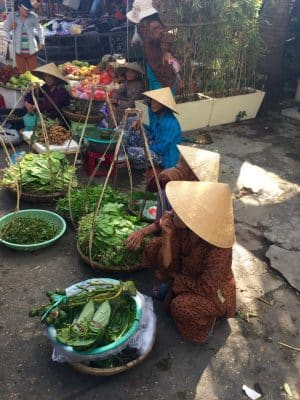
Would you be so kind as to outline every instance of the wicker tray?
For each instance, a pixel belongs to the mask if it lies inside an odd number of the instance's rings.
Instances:
[[[84,123],[85,121],[86,116],[85,116],[81,114],[77,114],[70,111],[64,110],[63,111],[64,116],[70,119],[71,121]],[[104,115],[102,113],[98,113],[100,114],[96,116],[91,116],[91,114],[88,118],[87,123],[96,123],[100,121],[104,118]]]
[[[123,366],[112,368],[96,368],[80,363],[70,363],[71,366],[76,370],[81,373],[96,376],[109,376],[118,374],[126,371],[136,366],[144,361],[148,356],[152,350],[155,342],[155,336],[154,334],[151,345],[149,347],[148,351],[134,360],[129,362]]]
[[[21,200],[24,201],[31,203],[50,204],[54,202],[59,198],[64,196],[65,194],[64,192],[46,193],[47,194],[35,193],[29,193],[21,191]],[[17,194],[16,190],[2,187],[4,188],[3,189],[8,191],[8,192],[12,193],[16,196],[18,195]]]
[[[78,241],[77,244],[77,249],[80,256],[85,263],[91,266],[94,270],[98,271],[113,272],[130,272],[143,269],[144,268],[139,265],[129,266],[112,266],[108,267],[94,261],[91,261],[90,258],[83,254],[83,253],[80,248]]]

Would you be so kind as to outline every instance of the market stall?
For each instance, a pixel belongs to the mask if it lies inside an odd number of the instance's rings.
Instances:
[[[51,61],[58,63],[74,59],[86,60],[92,62],[98,62],[104,54],[123,54],[128,58],[135,59],[142,58],[142,54],[138,51],[129,45],[129,41],[133,34],[133,25],[129,24],[126,18],[126,12],[131,2],[119,0],[120,1],[108,2],[105,1],[98,5],[93,1],[89,9],[80,4],[76,7],[71,7],[70,2],[63,2],[63,6],[58,6],[58,11],[63,11],[60,13],[53,13],[42,19],[42,23],[45,35],[45,48],[39,55],[41,61],[47,63]]]

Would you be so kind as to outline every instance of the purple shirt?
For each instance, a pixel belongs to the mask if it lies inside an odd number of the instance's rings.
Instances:
[[[46,84],[42,86],[43,91],[50,97],[59,110],[69,105],[70,105],[70,100],[71,98],[69,92],[65,89],[64,85],[59,84],[51,91],[49,86]],[[36,96],[38,102],[41,113],[44,113],[52,119],[56,119],[57,118],[61,119],[61,116],[52,103],[40,89],[37,91]],[[32,93],[28,93],[25,97],[25,101],[33,105]]]

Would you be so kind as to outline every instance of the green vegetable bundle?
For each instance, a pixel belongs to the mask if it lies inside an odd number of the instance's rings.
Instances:
[[[123,204],[111,203],[107,203],[102,208],[98,216],[95,221],[91,255],[93,260],[105,266],[132,266],[139,265],[142,249],[135,252],[129,251],[124,247],[124,242],[130,234],[146,225],[140,222],[137,217],[126,214],[123,210]],[[89,249],[90,233],[92,229],[93,218],[93,214],[90,214],[80,220],[78,230],[78,241],[81,251],[87,256],[89,256]]]
[[[71,195],[70,199],[73,221],[77,223],[82,217],[94,211],[101,195],[103,189],[103,185],[99,185],[91,187],[80,189],[74,189],[71,191]],[[119,203],[124,204],[124,209],[128,202],[128,197],[119,191],[114,189],[108,185],[105,190],[102,201],[102,204],[111,203]],[[61,213],[67,218],[71,219],[69,207],[69,200],[67,196],[58,200],[56,210]]]
[[[50,303],[30,311],[29,317],[40,316],[42,321],[48,326],[54,325],[57,332],[57,339],[62,343],[72,347],[77,350],[81,350],[90,348],[103,346],[114,342],[126,334],[134,322],[136,314],[136,306],[135,302],[131,296],[137,294],[133,281],[123,282],[116,284],[110,284],[96,280],[89,288],[83,287],[79,293],[71,296],[66,296],[65,292],[60,290],[51,291],[47,292]]]
[[[4,174],[0,184],[3,188],[9,188],[15,190],[18,184],[21,185],[23,191],[28,192],[43,193],[60,192],[66,189],[71,179],[73,188],[77,186],[77,181],[74,167],[70,165],[65,155],[59,152],[51,152],[44,154],[34,154],[30,153],[25,155],[17,164],[9,167],[4,170]]]
[[[11,243],[22,244],[34,244],[43,242],[49,240],[53,238],[57,235],[59,231],[58,227],[48,222],[43,219],[36,217],[17,217],[12,220],[2,227],[0,231],[0,237],[1,239]]]

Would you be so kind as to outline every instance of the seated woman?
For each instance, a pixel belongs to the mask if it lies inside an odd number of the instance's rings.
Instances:
[[[180,125],[173,112],[177,113],[176,104],[170,88],[164,88],[150,91],[142,93],[151,100],[151,109],[154,114],[149,126],[145,126],[147,138],[149,143],[150,151],[154,164],[163,168],[167,168],[174,167],[177,163],[179,156],[179,152],[176,145],[181,143],[182,139]],[[140,121],[134,121],[131,129],[127,135],[125,145],[129,159],[132,163],[133,167],[137,169],[145,169],[148,161],[144,149],[144,140],[139,129],[140,125]]]
[[[124,112],[127,108],[135,108],[135,100],[138,100],[142,98],[142,94],[144,90],[143,71],[141,67],[138,63],[134,62],[135,63],[127,63],[118,68],[117,71],[124,70],[125,72],[126,81],[120,85],[120,87],[111,98],[111,101],[114,106],[114,110],[116,114],[116,118],[118,123],[120,122],[123,116]]]
[[[52,119],[58,118],[62,125],[66,125],[59,111],[64,107],[70,105],[70,95],[64,85],[68,83],[63,76],[59,69],[54,63],[50,63],[36,69],[31,73],[46,82],[41,88],[36,91],[35,96],[36,96],[40,112]],[[33,100],[32,93],[28,93],[25,97],[25,101],[24,106],[28,113],[32,113],[36,111],[36,107]]]
[[[164,170],[157,174],[158,180],[164,196],[165,197],[165,186],[170,181],[200,181],[217,182],[219,177],[220,159],[220,154],[190,146],[177,145],[180,152],[180,158],[178,164],[174,167]],[[161,232],[160,223],[160,218],[162,215],[162,210],[159,210],[160,205],[158,203],[157,216],[157,221],[138,230],[131,234],[125,242],[125,246],[130,250],[134,251],[138,249],[145,237],[152,234]],[[153,172],[147,181],[147,190],[151,192],[157,192],[156,181]],[[165,203],[168,210],[172,209],[166,198],[165,199]]]
[[[166,308],[170,311],[179,331],[184,338],[200,343],[206,342],[214,326],[216,319],[223,317],[228,318],[234,316],[236,309],[236,293],[234,276],[231,269],[232,259],[232,247],[235,239],[233,211],[231,194],[228,185],[220,183],[204,182],[180,182],[174,181],[166,184],[166,193],[174,211],[164,215],[161,221],[162,237],[154,239],[145,247],[143,265],[153,267],[156,277],[168,287],[168,291],[164,301]]]

